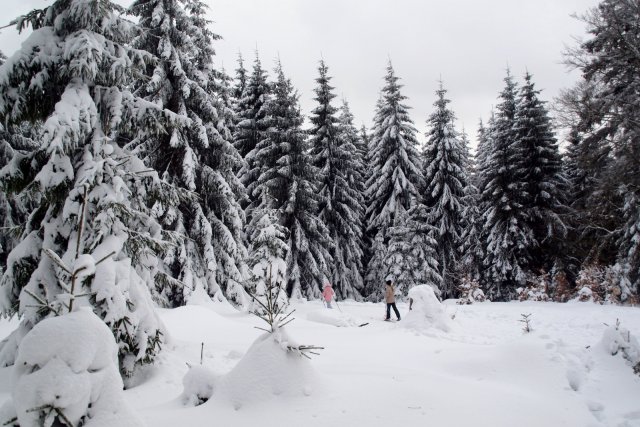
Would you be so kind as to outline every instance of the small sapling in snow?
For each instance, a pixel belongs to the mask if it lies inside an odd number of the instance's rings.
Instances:
[[[254,327],[269,333],[275,333],[295,319],[291,315],[296,311],[294,310],[287,312],[288,303],[282,301],[281,294],[283,292],[281,284],[272,280],[272,269],[270,265],[264,295],[258,297],[253,294],[249,293],[251,297],[259,306],[263,310],[255,310],[251,313],[264,320],[269,325],[269,329],[258,327]],[[293,352],[310,359],[310,354],[315,355],[319,355],[318,350],[324,349],[324,347],[309,345],[288,345],[286,350]]]
[[[531,320],[530,318],[532,314],[531,313],[527,314],[521,314],[522,318],[518,321],[524,324],[523,328],[523,332],[526,333],[530,333],[532,330],[531,324]]]

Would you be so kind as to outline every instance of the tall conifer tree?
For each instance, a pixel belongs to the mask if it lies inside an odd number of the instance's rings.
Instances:
[[[273,85],[273,94],[265,106],[266,127],[264,139],[255,148],[254,167],[255,183],[250,187],[253,197],[260,200],[255,212],[263,212],[269,209],[277,210],[279,223],[287,232],[286,281],[287,296],[300,297],[316,297],[320,295],[322,285],[327,277],[329,264],[331,263],[329,231],[317,215],[321,198],[318,193],[320,171],[310,162],[308,142],[305,132],[302,128],[303,118],[300,112],[297,95],[289,79],[285,75],[279,62],[276,71],[277,80]]]
[[[426,145],[423,154],[425,188],[422,194],[423,201],[430,212],[428,222],[434,229],[440,272],[443,282],[437,284],[446,299],[455,295],[456,289],[455,269],[461,255],[462,238],[464,231],[465,190],[468,183],[466,150],[454,126],[455,115],[448,107],[449,100],[445,98],[446,92],[441,83],[436,93],[435,111],[431,114],[427,122],[429,127]]]
[[[491,299],[507,300],[515,296],[515,289],[526,280],[525,275],[531,260],[530,250],[535,238],[527,223],[528,217],[524,209],[525,196],[515,183],[517,177],[514,167],[518,155],[515,149],[516,135],[514,126],[517,106],[517,87],[509,72],[505,79],[505,86],[500,95],[500,101],[496,109],[496,115],[489,132],[489,151],[482,172],[484,183],[481,197],[484,229],[485,251],[483,284]]]
[[[168,248],[170,237],[154,219],[148,206],[157,195],[171,190],[133,154],[115,142],[121,134],[147,125],[138,118],[145,116],[165,125],[171,120],[156,106],[143,100],[128,89],[136,78],[153,59],[149,54],[128,48],[128,44],[137,31],[134,25],[120,18],[121,8],[106,0],[61,0],[18,21],[19,29],[31,24],[35,29],[22,46],[0,69],[0,121],[13,127],[30,122],[44,122],[38,136],[39,148],[26,154],[16,153],[0,174],[4,190],[21,193],[34,202],[18,245],[12,252],[0,285],[0,310],[3,315],[21,314],[21,325],[11,338],[0,345],[0,364],[12,364],[16,345],[31,327],[44,318],[72,311],[82,303],[75,298],[83,298],[111,329],[119,346],[120,367],[123,374],[130,375],[138,365],[153,362],[163,340],[162,327],[153,310],[147,286],[153,277],[153,260]]]
[[[366,195],[368,204],[366,214],[367,232],[372,240],[380,233],[384,243],[389,241],[388,229],[395,224],[396,213],[401,209],[407,211],[414,205],[420,189],[423,185],[417,149],[416,131],[408,113],[408,107],[402,102],[407,98],[400,93],[401,86],[390,62],[389,63],[377,109],[371,139],[370,159],[372,167],[371,175],[367,183]],[[379,264],[372,257],[367,268],[367,278],[378,278],[386,275],[387,267]],[[368,281],[366,285],[369,293],[381,287],[382,284]]]
[[[336,114],[337,110],[331,103],[335,97],[328,73],[328,69],[324,61],[320,61],[315,100],[318,105],[312,112],[311,121],[313,127],[309,132],[312,159],[315,167],[319,169],[321,176],[319,194],[321,198],[318,215],[327,227],[332,244],[330,251],[333,261],[329,268],[329,279],[340,296],[358,298],[362,289],[361,264],[362,255],[361,232],[363,201],[360,187],[362,180],[358,170],[356,143],[358,138],[347,108],[345,122],[341,124]]]
[[[173,119],[161,132],[145,130],[136,134],[132,144],[150,166],[159,172],[165,181],[182,189],[176,208],[168,206],[162,199],[156,205],[156,211],[165,227],[186,236],[184,244],[174,248],[163,260],[167,265],[166,278],[157,283],[157,295],[161,303],[173,306],[184,305],[186,296],[198,286],[202,286],[211,296],[222,290],[234,295],[242,282],[246,252],[243,240],[244,215],[237,200],[244,192],[234,173],[242,161],[231,143],[232,113],[219,92],[221,88],[212,63],[213,49],[212,42],[219,38],[207,28],[209,22],[204,18],[205,6],[201,1],[159,0],[136,0],[131,9],[145,29],[134,41],[134,45],[155,55],[159,59],[148,67],[149,81],[138,90],[150,101],[173,113]]]

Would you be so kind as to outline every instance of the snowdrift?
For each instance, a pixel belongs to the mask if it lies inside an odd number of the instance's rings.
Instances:
[[[446,312],[444,307],[437,298],[432,287],[427,285],[419,285],[410,289],[407,296],[413,300],[412,310],[410,310],[399,324],[404,327],[419,331],[426,331],[434,328],[441,331],[448,332],[452,329],[452,321]]]
[[[314,322],[326,324],[338,327],[349,327],[362,325],[365,321],[361,319],[351,316],[336,309],[324,309],[307,312],[307,320]]]

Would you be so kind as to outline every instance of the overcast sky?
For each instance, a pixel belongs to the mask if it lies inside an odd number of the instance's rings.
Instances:
[[[487,118],[501,88],[507,65],[519,81],[526,70],[532,73],[544,99],[551,101],[561,89],[570,86],[577,78],[576,73],[570,73],[561,62],[563,49],[574,44],[574,37],[584,37],[584,25],[570,15],[583,12],[597,4],[597,0],[274,0],[207,0],[214,31],[224,38],[216,43],[216,62],[233,73],[238,52],[242,52],[247,66],[251,66],[257,48],[264,66],[272,71],[276,56],[280,56],[284,69],[300,92],[303,111],[307,116],[314,106],[313,98],[318,61],[321,57],[326,61],[338,97],[344,96],[350,103],[358,125],[370,125],[376,100],[382,86],[387,60],[391,59],[397,74],[401,78],[415,124],[420,133],[419,139],[424,141],[425,121],[432,109],[438,80],[442,78],[458,120],[458,128],[464,127],[474,140],[479,118]],[[43,0],[2,0],[2,15],[7,21],[35,7],[43,7],[52,2]],[[9,55],[16,50],[25,35],[18,36],[12,27],[0,32],[0,50]],[[122,5],[129,5],[131,0],[118,0]]]

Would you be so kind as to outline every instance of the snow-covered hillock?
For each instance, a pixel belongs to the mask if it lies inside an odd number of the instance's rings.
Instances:
[[[118,368],[118,349],[111,331],[91,310],[83,309],[66,315],[45,319],[36,325],[22,340],[13,370],[13,388],[12,399],[7,402],[0,412],[0,425],[7,425],[25,427],[48,425],[119,426],[139,426],[143,425],[124,400],[123,383]]]
[[[410,289],[408,293],[408,297],[413,300],[412,308],[405,316],[400,324],[405,327],[419,331],[424,331],[433,328],[446,332],[450,331],[452,327],[452,320],[446,312],[445,308],[437,298],[432,287],[428,285],[419,285]]]
[[[236,410],[247,404],[262,402],[269,400],[277,396],[294,397],[311,395],[317,380],[317,376],[309,360],[290,348],[299,345],[291,340],[284,329],[280,328],[272,333],[266,333],[258,337],[248,350],[244,356],[231,371],[220,379],[218,384],[213,386],[214,391],[212,399],[229,401]]]

